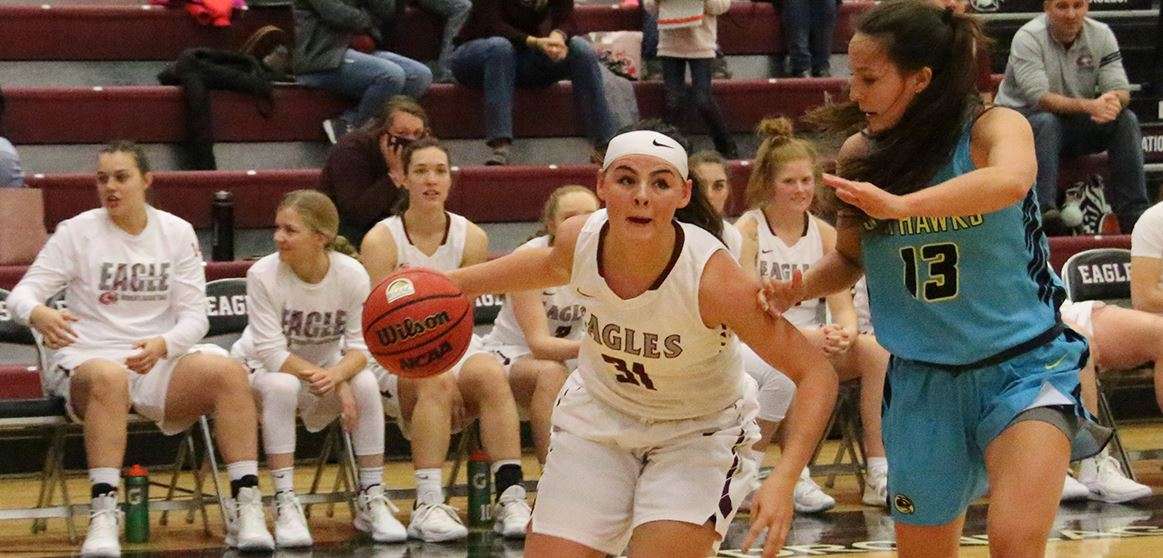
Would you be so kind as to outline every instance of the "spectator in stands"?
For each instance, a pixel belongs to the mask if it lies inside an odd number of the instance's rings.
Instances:
[[[432,73],[423,63],[386,51],[361,52],[349,46],[357,34],[377,34],[366,0],[297,0],[294,4],[295,34],[294,71],[300,84],[330,90],[358,103],[339,117],[326,120],[322,126],[332,144],[354,127],[361,126],[376,115],[386,100],[401,93],[418,99],[426,92],[432,80]]]
[[[152,177],[143,149],[129,142],[117,142],[100,150],[95,180],[101,206],[61,222],[38,257],[9,296],[8,306],[16,320],[34,327],[54,354],[43,379],[47,392],[63,398],[69,415],[84,423],[84,436],[92,499],[89,528],[81,555],[120,555],[121,516],[117,502],[130,410],[155,422],[169,436],[185,431],[204,414],[215,418],[217,444],[230,472],[232,497],[226,504],[227,545],[245,550],[274,550],[274,543],[266,525],[257,480],[256,411],[243,366],[215,346],[197,344],[208,331],[203,263],[194,229],[188,222],[150,206],[145,199]],[[56,310],[43,302],[64,288],[67,310]]]
[[[839,0],[782,0],[781,17],[781,31],[784,35],[788,59],[787,74],[792,77],[807,77],[809,74],[814,77],[830,77],[830,58],[837,7]]]
[[[275,539],[278,547],[306,547],[314,544],[301,505],[294,491],[294,457],[297,414],[307,429],[317,433],[342,416],[344,429],[351,433],[352,449],[359,467],[354,526],[380,543],[403,542],[407,537],[405,528],[395,517],[383,487],[384,427],[383,404],[362,333],[360,315],[371,287],[366,270],[353,256],[356,250],[338,233],[338,210],[324,194],[311,190],[296,190],[285,195],[276,213],[274,240],[278,251],[257,261],[246,273],[248,325],[230,352],[251,370],[250,383],[261,404],[263,444],[275,492]],[[314,315],[323,319],[313,325],[307,317]]]
[[[359,245],[367,232],[375,225],[392,214],[392,209],[406,193],[399,188],[403,181],[404,174],[401,156],[404,147],[416,140],[429,135],[428,116],[420,104],[408,96],[395,96],[385,103],[379,115],[360,128],[344,136],[330,151],[320,177],[320,189],[331,197],[337,206],[340,217],[339,233],[355,245]]]
[[[510,161],[510,148],[513,138],[513,101],[516,87],[545,88],[565,78],[572,82],[574,108],[586,125],[589,137],[596,145],[605,142],[613,135],[615,123],[606,101],[598,58],[591,44],[580,36],[572,36],[574,0],[473,0],[472,14],[457,38],[451,64],[456,80],[469,87],[484,89],[487,144],[493,151],[485,164],[504,165]]]
[[[445,19],[440,49],[433,73],[435,81],[439,83],[450,83],[453,79],[449,64],[453,47],[453,41],[468,18],[472,5],[471,0],[415,0],[415,4],[422,9]],[[413,32],[409,29],[399,30],[398,25],[406,2],[402,0],[368,0],[369,4],[378,7],[372,11],[380,18],[381,29],[385,38],[398,30],[406,36]]]
[[[688,107],[687,103],[686,72],[689,65],[691,77],[691,99],[709,130],[716,149],[726,158],[738,158],[737,147],[724,122],[722,113],[714,99],[712,89],[712,68],[717,42],[717,15],[725,13],[730,7],[730,0],[703,0],[699,2],[671,2],[660,5],[654,0],[646,0],[644,4],[648,12],[659,14],[658,54],[661,62],[665,87],[666,121],[675,127],[684,120]],[[696,18],[694,25],[677,23]],[[668,11],[666,6],[682,6],[690,9],[675,7]]]
[[[548,451],[551,431],[550,420],[555,400],[568,375],[576,366],[581,340],[585,333],[587,312],[581,300],[568,286],[506,293],[506,300],[495,321],[492,331],[482,339],[483,349],[497,356],[508,374],[510,386],[517,404],[528,411],[535,450],[539,462],[544,465]],[[570,217],[591,214],[599,208],[599,201],[591,189],[579,184],[559,187],[552,192],[543,209],[542,232],[517,249],[553,247],[557,228]]]
[[[1130,100],[1129,85],[1116,37],[1108,26],[1088,17],[1089,0],[1045,0],[1043,13],[1021,27],[1013,39],[1005,75],[996,99],[997,104],[1018,109],[1028,118],[1034,131],[1038,170],[1036,190],[1039,205],[1043,213],[1043,225],[1049,231],[1062,230],[1063,224],[1057,205],[1059,159],[1107,150],[1111,174],[1106,193],[1123,230],[1132,230],[1140,215],[1148,206],[1139,123],[1134,113],[1126,108]]]
[[[18,153],[12,143],[4,137],[0,137],[0,187],[19,187],[23,186],[23,173]]]
[[[446,504],[442,484],[442,469],[448,454],[451,433],[473,417],[480,417],[481,444],[491,458],[496,501],[493,511],[495,531],[505,537],[523,537],[530,513],[523,484],[518,412],[504,371],[494,355],[480,350],[476,338],[463,357],[449,371],[423,379],[406,379],[377,368],[380,391],[385,394],[385,413],[400,419],[406,433],[410,433],[417,488],[417,498],[408,529],[408,536],[434,542],[467,538],[467,530],[454,510]],[[452,183],[448,151],[435,138],[424,138],[411,143],[402,153],[407,194],[397,214],[376,225],[363,239],[360,255],[373,284],[402,267],[425,267],[444,272],[487,260],[489,239],[483,229],[459,215],[448,212],[445,205]]]

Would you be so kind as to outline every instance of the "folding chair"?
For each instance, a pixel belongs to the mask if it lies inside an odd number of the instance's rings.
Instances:
[[[863,489],[864,484],[865,456],[862,437],[862,427],[860,419],[860,398],[861,380],[853,380],[840,384],[834,409],[825,430],[825,434],[819,442],[810,462],[809,467],[814,475],[828,475],[824,487],[833,488],[837,476],[841,474],[850,474],[856,477],[859,486]],[[831,463],[822,463],[822,450],[828,434],[834,427],[838,428],[840,436],[839,446]]]
[[[1131,250],[1120,248],[1096,248],[1079,252],[1070,257],[1063,265],[1062,277],[1068,298],[1075,302],[1094,300],[1130,308],[1130,268]],[[1096,367],[1096,378],[1098,398],[1098,417],[1099,423],[1112,429],[1111,444],[1121,465],[1131,479],[1136,480],[1113,417],[1103,383],[1098,378],[1100,371]]]

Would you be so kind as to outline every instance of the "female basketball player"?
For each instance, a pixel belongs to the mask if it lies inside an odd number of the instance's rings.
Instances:
[[[296,409],[309,431],[320,431],[343,413],[359,468],[359,488],[355,526],[378,542],[399,542],[407,538],[404,526],[394,517],[382,485],[384,441],[383,407],[375,375],[367,366],[368,358],[361,330],[362,305],[370,290],[367,273],[357,260],[341,252],[355,253],[344,237],[337,236],[339,212],[326,195],[314,190],[299,190],[288,193],[278,207],[274,239],[278,252],[260,259],[247,272],[248,325],[231,352],[251,368],[251,386],[261,402],[263,443],[276,494],[275,542],[281,547],[310,546],[313,542],[300,504],[293,490]]]
[[[720,221],[688,179],[687,154],[673,138],[646,130],[623,133],[611,140],[597,178],[597,192],[608,208],[560,225],[552,247],[522,249],[495,261],[450,272],[450,276],[467,293],[538,289],[568,283],[589,311],[577,369],[564,386],[553,412],[554,431],[526,546],[528,556],[544,557],[620,555],[628,546],[630,556],[706,557],[722,538],[756,471],[752,461],[739,456],[757,437],[754,387],[743,375],[735,333],[800,384],[786,452],[755,505],[755,524],[771,528],[768,545],[773,552],[782,542],[792,514],[791,496],[795,481],[820,437],[836,393],[836,376],[827,361],[785,320],[769,320],[750,297],[758,295],[758,281],[748,277],[728,253],[720,240],[703,229]],[[700,226],[674,221],[676,210],[684,206]]]
[[[510,386],[517,404],[528,410],[534,445],[539,462],[544,465],[550,438],[550,419],[554,400],[576,362],[585,325],[586,310],[576,295],[565,288],[545,289],[508,293],[506,302],[496,318],[493,329],[482,341],[484,349],[497,355],[508,369]],[[535,237],[517,249],[552,246],[557,228],[568,218],[578,215],[587,215],[598,209],[599,202],[591,190],[583,186],[572,185],[558,188],[552,192],[544,207],[542,220],[545,234]]]
[[[217,347],[196,345],[208,331],[202,262],[194,230],[188,222],[150,206],[145,199],[153,177],[143,150],[133,143],[117,142],[103,148],[97,157],[96,186],[101,206],[62,222],[7,301],[15,319],[34,328],[53,352],[45,383],[50,393],[63,397],[70,416],[83,423],[92,499],[89,530],[80,553],[91,556],[120,556],[119,536],[121,519],[116,499],[126,442],[129,409],[153,421],[168,435],[187,430],[201,415],[214,415],[218,448],[228,465],[233,499],[227,504],[227,544],[243,549],[274,549],[273,541],[266,527],[257,481],[255,404],[246,384],[246,370]],[[55,310],[42,303],[63,288],[68,310]]]
[[[817,152],[810,142],[795,137],[791,122],[785,118],[770,118],[762,121],[757,128],[761,141],[751,172],[746,196],[749,209],[736,223],[743,236],[743,268],[759,278],[788,279],[792,270],[807,270],[825,254],[836,249],[836,229],[810,213],[819,174]],[[820,299],[806,300],[783,315],[801,330],[807,338],[828,356],[842,381],[862,377],[860,406],[868,468],[863,499],[865,504],[885,507],[887,470],[880,430],[880,412],[885,371],[889,356],[872,336],[859,334],[852,295],[849,289],[843,289]],[[835,500],[814,483],[805,468],[796,489],[797,511],[806,513],[821,512],[834,506]],[[756,370],[762,393],[767,385],[779,386],[780,382],[767,379],[780,373],[764,365],[758,357],[745,351],[745,367]],[[754,449],[764,452],[779,422],[760,420],[763,437]],[[771,406],[785,410],[792,393],[779,389],[786,402]],[[825,299],[832,321],[825,320]]]
[[[704,150],[695,153],[689,157],[689,163],[692,181],[696,182],[714,211],[722,219],[722,227],[721,236],[731,255],[737,260],[741,257],[742,243],[742,237],[738,229],[726,219],[726,205],[729,199],[731,191],[726,172],[726,162],[717,151]]]
[[[417,486],[417,501],[408,530],[410,536],[432,542],[465,538],[468,532],[453,509],[444,504],[441,473],[448,451],[452,429],[459,428],[468,417],[480,416],[481,443],[491,458],[497,501],[494,530],[507,537],[523,537],[530,512],[523,485],[518,412],[503,367],[493,354],[481,351],[476,338],[463,359],[448,372],[425,379],[404,379],[376,367],[381,392],[389,394],[384,411],[404,419],[402,424],[409,425]],[[373,227],[362,243],[361,256],[373,282],[378,282],[396,269],[408,266],[448,271],[487,260],[488,240],[484,230],[461,216],[444,210],[451,183],[451,169],[447,152],[435,138],[423,138],[410,144],[403,153],[407,199],[403,210]]]
[[[820,118],[838,128],[862,121],[867,129],[847,139],[839,155],[841,177],[825,176],[824,181],[848,207],[839,216],[836,251],[825,256],[801,278],[768,284],[764,298],[776,310],[851,286],[865,271],[876,337],[893,354],[885,388],[884,437],[889,463],[889,493],[901,556],[956,556],[966,505],[983,492],[987,478],[991,494],[988,524],[990,552],[1000,556],[1042,556],[1070,458],[1092,455],[1106,442],[1107,434],[1095,431],[1076,395],[1088,345],[1058,321],[1057,304],[1063,294],[1060,282],[1048,265],[1048,248],[1031,188],[1036,172],[1032,132],[1022,116],[1005,108],[982,109],[974,90],[975,46],[982,38],[974,19],[917,0],[879,4],[862,19],[848,48],[852,67],[851,104]]]

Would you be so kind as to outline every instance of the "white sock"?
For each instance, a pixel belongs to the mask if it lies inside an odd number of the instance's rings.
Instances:
[[[358,472],[359,488],[361,492],[373,486],[382,484],[383,476],[383,466],[378,467],[360,467]]]
[[[884,457],[867,457],[867,466],[870,473],[874,472],[881,473],[887,473],[887,459]]]
[[[257,461],[253,460],[247,461],[239,461],[232,463],[226,465],[229,477],[231,481],[236,481],[247,475],[252,475],[257,477],[258,468]]]
[[[114,490],[118,490],[120,482],[120,471],[118,468],[106,467],[100,467],[96,468],[92,468],[88,470],[91,485],[104,484],[110,485]]]
[[[442,484],[442,470],[439,468],[431,468],[429,469],[417,469],[414,474],[416,485],[417,494],[416,499],[417,503],[435,504],[444,503],[444,498]]]
[[[294,470],[292,466],[287,468],[275,469],[270,470],[276,494],[282,492],[293,492],[294,488]]]

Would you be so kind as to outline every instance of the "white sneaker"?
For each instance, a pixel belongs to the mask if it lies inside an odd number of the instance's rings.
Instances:
[[[244,487],[239,489],[237,499],[231,499],[226,502],[227,516],[227,529],[226,542],[229,547],[245,551],[273,551],[275,547],[275,542],[267,527],[265,515],[260,492],[257,487]]]
[[[835,499],[825,493],[811,478],[808,468],[804,468],[794,489],[794,508],[797,513],[821,513],[834,507],[836,503]]]
[[[359,531],[367,533],[378,543],[393,543],[407,541],[408,533],[403,524],[395,517],[394,512],[399,510],[386,498],[382,485],[374,485],[359,493],[356,500],[357,513],[354,519],[354,525]]]
[[[526,500],[526,492],[522,485],[517,484],[509,487],[501,494],[494,508],[494,532],[506,538],[524,538],[527,525],[531,516],[531,509]]]
[[[1067,473],[1065,477],[1063,490],[1061,495],[1060,502],[1085,500],[1089,498],[1090,492],[1088,488],[1077,480],[1071,474]]]
[[[1121,503],[1145,497],[1152,495],[1152,489],[1125,476],[1120,467],[1118,462],[1113,456],[1101,454],[1092,458],[1084,460],[1080,463],[1078,480],[1089,489],[1090,499],[1110,503]]]
[[[422,540],[426,542],[442,542],[465,539],[468,535],[468,531],[455,510],[450,506],[444,503],[418,503],[412,514],[407,533],[409,537]]]
[[[302,505],[293,491],[284,491],[276,494],[275,540],[278,547],[288,548],[299,547],[307,547],[313,545],[313,540],[308,528]]]
[[[887,506],[887,471],[874,469],[870,468],[865,476],[865,485],[862,500],[863,504],[870,506],[874,506],[884,508]]]
[[[117,492],[113,491],[93,498],[91,502],[90,522],[85,540],[81,548],[81,557],[119,557],[121,553],[119,537],[122,514],[117,505]]]

